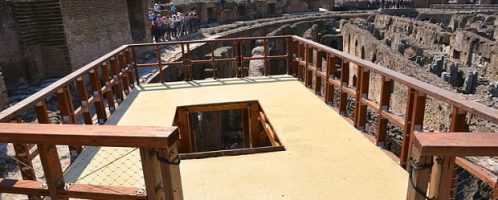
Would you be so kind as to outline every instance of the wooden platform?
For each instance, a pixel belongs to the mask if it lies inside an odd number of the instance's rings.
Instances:
[[[371,199],[394,200],[405,199],[408,186],[407,173],[337,113],[326,105],[299,82],[290,76],[276,76],[272,77],[212,80],[143,85],[133,92],[113,115],[107,124],[166,126],[172,125],[176,106],[238,101],[258,100],[273,126],[286,150],[281,152],[190,160],[182,160],[180,165],[185,199],[350,199]],[[131,186],[139,187],[143,186],[139,151],[129,148],[97,148],[86,148],[73,166],[66,171],[65,177],[68,182]]]

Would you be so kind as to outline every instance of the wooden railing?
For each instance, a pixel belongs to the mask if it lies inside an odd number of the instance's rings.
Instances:
[[[417,133],[414,134],[414,142],[411,153],[410,185],[407,197],[414,200],[433,199],[437,200],[444,199],[450,199],[451,195],[451,189],[453,184],[454,169],[456,156],[498,156],[498,134],[494,133],[481,133],[477,134],[459,133]],[[496,179],[490,183],[496,188],[497,184]],[[498,194],[495,190],[494,198],[498,200]]]
[[[293,36],[289,54],[295,55],[290,67],[290,72],[296,74],[298,78],[304,82],[305,86],[309,87],[328,104],[334,101],[334,92],[337,88],[340,92],[337,107],[331,107],[346,117],[348,96],[353,97],[355,102],[351,123],[360,130],[364,131],[367,117],[367,107],[378,114],[377,122],[376,137],[364,134],[377,144],[385,143],[387,135],[387,123],[390,122],[397,126],[402,127],[403,137],[399,160],[402,167],[409,169],[408,161],[414,139],[414,132],[422,131],[427,95],[452,106],[452,110],[449,132],[464,132],[469,130],[465,120],[467,113],[469,113],[493,123],[498,123],[498,110],[492,109],[482,104],[467,100],[452,92],[437,87],[354,56],[297,36]],[[457,157],[455,163],[490,185],[497,194],[498,189],[496,177],[493,173],[462,158]],[[404,118],[390,112],[390,103],[395,82],[405,86],[407,91],[405,113]],[[380,91],[380,103],[368,98],[371,72],[381,76]],[[350,64],[357,65],[355,88],[348,85],[349,79]],[[325,81],[325,96],[321,96],[321,81]],[[327,59],[327,65],[322,71],[322,59]],[[318,61],[313,65],[313,56]],[[463,147],[467,140],[461,140]],[[339,62],[339,68],[335,64]],[[316,84],[312,84],[314,78]],[[335,74],[340,74],[337,78]],[[496,144],[494,149],[498,149]]]
[[[179,135],[176,127],[141,127],[119,126],[100,126],[21,124],[0,123],[0,143],[37,144],[45,179],[45,183],[38,180],[24,180],[0,179],[0,193],[8,193],[29,195],[31,199],[50,196],[53,200],[60,199],[78,198],[89,199],[182,199],[182,193],[180,173],[178,163],[178,155],[177,144]],[[130,147],[139,148],[141,157],[146,193],[140,192],[140,188],[98,185],[74,184],[66,187],[56,145],[65,145],[111,147]]]
[[[467,115],[471,114],[494,123],[498,123],[498,111],[476,102],[469,101],[452,92],[437,87],[354,56],[297,36],[278,36],[270,37],[234,38],[224,39],[125,45],[94,61],[8,109],[0,113],[0,122],[22,122],[21,115],[25,112],[35,112],[39,123],[49,123],[46,101],[54,95],[65,123],[103,124],[138,82],[140,69],[150,67],[158,69],[159,81],[164,81],[164,74],[167,68],[173,65],[178,66],[184,70],[183,80],[193,80],[192,74],[196,64],[211,64],[213,68],[212,78],[216,78],[217,64],[230,62],[235,65],[235,77],[247,77],[247,61],[259,59],[264,61],[264,76],[273,74],[270,60],[282,60],[286,62],[287,73],[296,76],[315,92],[328,104],[334,101],[338,102],[338,106],[333,108],[346,117],[348,96],[354,98],[355,104],[350,122],[361,131],[365,128],[367,117],[367,107],[378,114],[375,138],[367,135],[376,145],[386,142],[388,121],[402,128],[403,136],[399,161],[402,166],[408,169],[410,149],[414,141],[414,132],[422,130],[424,118],[425,103],[428,96],[453,106],[449,132],[463,132],[468,130],[465,120]],[[395,83],[403,85],[407,92],[404,118],[391,112],[390,104]],[[486,180],[493,180],[492,173],[462,158],[456,157],[456,164],[492,186],[496,191],[496,184]],[[368,98],[370,76],[374,73],[381,76],[380,91],[380,102]],[[29,165],[33,156],[28,152],[37,152],[28,145],[16,144],[17,159]],[[141,48],[152,49],[156,55],[156,62],[148,63],[138,63],[136,54]],[[180,48],[181,58],[171,61],[165,61],[161,58],[163,54],[162,49],[169,46]],[[225,58],[215,58],[214,51],[217,44],[232,46],[233,56]],[[258,57],[249,57],[245,51],[256,41],[262,42],[265,55]],[[207,45],[212,59],[196,59],[192,56],[194,46]],[[357,66],[355,87],[348,86],[351,63]],[[275,41],[281,41],[283,53],[272,55],[270,50],[274,48]],[[34,176],[34,171],[23,171],[23,179],[28,180]],[[322,66],[322,62],[318,62],[314,65],[313,60],[327,60],[327,66]],[[71,149],[77,153],[80,149],[79,145],[71,145]],[[339,90],[339,99],[335,99],[334,90]],[[323,81],[325,85],[325,94],[321,95]],[[78,100],[72,99],[72,93],[78,94]],[[93,94],[87,95],[89,84]]]

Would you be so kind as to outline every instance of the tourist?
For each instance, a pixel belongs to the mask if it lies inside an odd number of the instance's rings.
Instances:
[[[177,12],[177,8],[173,3],[170,8],[171,13],[176,13]]]
[[[160,5],[156,3],[154,5],[154,10],[157,11],[161,11],[161,5]]]
[[[162,19],[163,19],[160,14],[158,14],[155,21],[154,20],[155,34],[154,36],[155,42],[161,42],[164,34],[163,23]]]
[[[164,15],[162,20],[163,22],[164,35],[163,33],[163,41],[169,40],[167,41],[171,40],[171,34],[170,23],[169,19],[165,16]]]
[[[177,38],[176,20],[176,15],[172,15],[169,19],[170,30],[171,34],[171,38]]]

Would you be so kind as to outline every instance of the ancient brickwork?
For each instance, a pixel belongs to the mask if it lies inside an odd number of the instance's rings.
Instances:
[[[61,2],[62,13],[72,67],[76,69],[83,66],[89,62],[124,44],[132,43],[130,25],[128,13],[127,1],[119,0],[109,0],[105,1],[93,0],[66,0]]]
[[[8,107],[9,103],[9,100],[7,94],[7,89],[4,83],[4,81],[1,71],[0,73],[0,111]]]

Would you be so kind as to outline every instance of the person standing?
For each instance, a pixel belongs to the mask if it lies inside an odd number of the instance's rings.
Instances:
[[[162,41],[163,35],[164,35],[163,30],[163,19],[160,14],[158,14],[155,21],[154,22],[155,30],[156,28],[155,35],[155,41],[158,42]]]

